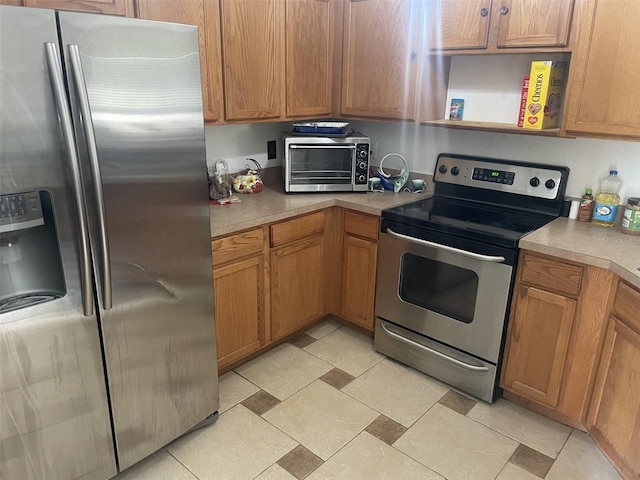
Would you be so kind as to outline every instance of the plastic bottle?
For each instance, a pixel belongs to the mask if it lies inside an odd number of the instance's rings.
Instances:
[[[623,183],[618,176],[618,170],[611,170],[608,176],[602,179],[600,183],[600,190],[595,199],[595,205],[593,215],[593,223],[603,226],[610,227],[614,225],[620,200],[619,192]]]
[[[592,193],[592,189],[587,188],[584,194],[581,199],[578,214],[577,221],[587,222],[591,222],[593,213],[594,205],[593,197]]]

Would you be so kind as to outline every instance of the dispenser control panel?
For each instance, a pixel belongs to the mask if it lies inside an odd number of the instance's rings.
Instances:
[[[0,233],[12,232],[43,225],[44,223],[39,192],[29,192],[0,195]]]

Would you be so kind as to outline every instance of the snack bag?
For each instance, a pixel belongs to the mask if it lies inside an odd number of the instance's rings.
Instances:
[[[564,86],[564,79],[567,62],[537,61],[531,63],[530,80],[525,113],[525,119],[523,127],[527,129],[538,129],[557,128],[559,124],[561,102]]]

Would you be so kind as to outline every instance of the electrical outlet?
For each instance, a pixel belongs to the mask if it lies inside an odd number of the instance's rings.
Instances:
[[[277,158],[276,147],[276,140],[272,140],[267,142],[267,160],[273,159]]]

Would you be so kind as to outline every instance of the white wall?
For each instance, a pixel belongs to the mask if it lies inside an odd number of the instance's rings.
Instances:
[[[598,179],[607,174],[611,167],[617,168],[624,183],[621,197],[640,196],[640,143],[587,139],[565,139],[527,135],[505,134],[450,129],[398,123],[351,121],[351,126],[371,137],[377,149],[373,163],[377,164],[382,156],[388,153],[399,153],[407,159],[412,171],[432,174],[438,153],[446,152],[569,166],[571,170],[567,192],[567,196],[580,197],[587,186],[598,190]],[[210,162],[222,158],[230,162],[230,171],[237,171],[244,167],[246,157],[256,158],[264,167],[281,165],[280,133],[291,128],[291,123],[268,123],[206,127],[207,157]],[[266,141],[277,139],[278,159],[266,162]],[[387,167],[394,167],[392,162]]]

